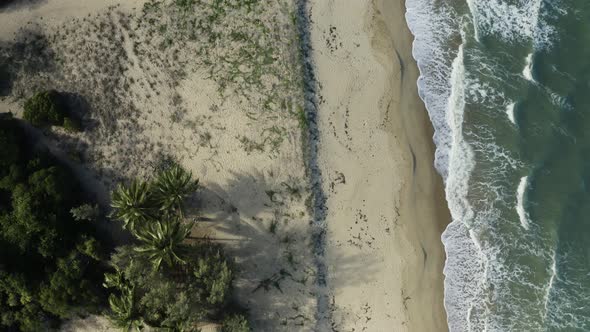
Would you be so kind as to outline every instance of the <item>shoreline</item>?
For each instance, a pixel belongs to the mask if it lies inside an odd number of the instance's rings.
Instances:
[[[434,155],[433,130],[423,102],[418,95],[417,82],[419,72],[412,54],[413,38],[405,20],[405,2],[381,0],[342,4],[336,1],[310,0],[313,57],[318,84],[319,165],[323,175],[327,214],[326,257],[329,310],[324,317],[334,329],[378,331],[394,328],[404,331],[446,331],[447,327],[444,299],[443,271],[445,256],[441,235],[450,220],[441,176],[434,170]]]

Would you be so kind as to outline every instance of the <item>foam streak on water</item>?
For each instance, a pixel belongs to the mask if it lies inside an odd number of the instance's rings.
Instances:
[[[516,124],[515,119],[515,115],[514,115],[516,103],[509,103],[506,109],[506,113],[508,117],[508,118],[512,124]]]
[[[464,139],[462,130],[465,101],[465,70],[463,62],[463,46],[461,45],[452,66],[451,83],[452,88],[449,100],[449,112],[447,112],[447,122],[451,132],[452,142],[449,154],[449,169],[454,171],[449,172],[446,183],[447,198],[453,221],[442,237],[447,256],[444,272],[446,276],[445,283],[445,306],[449,315],[449,323],[453,331],[460,331],[465,327],[469,328],[470,321],[469,317],[473,308],[473,303],[477,301],[478,285],[486,271],[482,267],[485,258],[482,254],[476,235],[464,225],[473,218],[473,211],[467,199],[468,187],[470,175],[474,166],[472,149]],[[467,316],[463,310],[467,312]]]
[[[526,177],[522,177],[519,183],[517,191],[517,203],[516,208],[519,218],[521,226],[526,230],[530,230],[530,221],[529,216],[525,209],[524,204],[524,199],[525,193],[528,183],[528,177],[524,176]]]
[[[556,275],[557,275],[557,268],[556,253],[554,253],[552,257],[551,271],[551,275],[545,292],[545,297],[544,306],[545,310],[544,315],[544,319],[546,320],[548,316],[550,308],[549,309],[549,304],[551,292],[552,291]]]
[[[526,80],[527,79],[529,81],[534,82],[534,79],[532,75],[532,63],[533,53],[529,53],[525,60],[525,66],[522,73]]]

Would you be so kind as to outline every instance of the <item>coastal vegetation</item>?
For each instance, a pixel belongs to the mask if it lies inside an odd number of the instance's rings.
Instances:
[[[36,139],[27,141],[27,146],[47,146],[66,168],[65,173],[91,191],[94,199],[82,199],[64,208],[72,222],[105,232],[108,236],[96,236],[95,245],[102,249],[95,262],[100,269],[93,278],[101,293],[97,310],[82,310],[66,317],[56,317],[52,327],[62,321],[65,330],[101,329],[113,322],[124,329],[193,330],[206,324],[221,326],[223,331],[249,331],[249,317],[253,317],[257,328],[272,331],[314,328],[314,294],[308,290],[315,277],[308,226],[311,203],[300,143],[312,121],[305,116],[294,4],[291,0],[263,1],[146,0],[145,7],[126,0],[113,5],[93,0],[81,10],[67,4],[56,13],[53,4],[42,2],[34,9],[44,18],[25,23],[0,45],[0,108],[13,112],[26,132]],[[206,177],[207,186],[199,188],[197,182],[180,164]],[[162,156],[180,163],[161,165]],[[6,11],[0,14],[11,18],[14,12]],[[80,189],[75,195],[82,197],[88,195]],[[18,5],[16,12],[30,7]]]
[[[104,285],[112,291],[109,297],[112,319],[119,327],[128,328],[146,325],[184,331],[194,331],[200,321],[223,317],[229,303],[233,278],[232,264],[223,252],[221,246],[207,242],[187,242],[193,224],[183,221],[183,203],[186,198],[194,193],[198,187],[198,180],[193,180],[192,175],[176,164],[158,173],[153,181],[134,180],[128,186],[119,185],[112,195],[113,216],[122,222],[136,240],[133,244],[119,247],[109,262],[114,272],[106,275]],[[241,322],[237,323],[233,319],[229,319],[227,324],[240,326]]]
[[[70,132],[76,132],[81,130],[81,126],[74,118],[70,116],[65,108],[62,98],[58,92],[53,90],[48,91],[41,91],[36,93],[31,97],[25,101],[23,118],[35,127],[57,126],[61,126],[66,130]]]
[[[105,290],[99,286],[105,270],[104,260],[106,254],[93,224],[77,220],[69,211],[89,202],[81,190],[80,183],[70,174],[70,170],[44,151],[35,150],[16,120],[7,118],[0,120],[0,327],[4,330],[40,331],[56,326],[60,320],[84,313],[98,313],[106,295]]]
[[[129,330],[147,326],[167,328],[177,331],[196,331],[198,323],[207,320],[225,320],[228,331],[249,331],[248,324],[243,315],[236,315],[235,310],[229,310],[233,277],[232,263],[219,245],[204,241],[189,243],[188,238],[193,225],[183,221],[183,201],[196,192],[199,182],[177,164],[159,172],[152,182],[136,180],[127,185],[119,185],[112,195],[113,218],[121,221],[123,227],[130,232],[135,240],[116,248],[110,257],[104,241],[98,236],[94,223],[101,218],[98,206],[86,199],[81,187],[69,169],[61,164],[48,153],[36,150],[17,120],[7,118],[0,121],[0,325],[4,328],[25,331],[37,331],[58,327],[60,321],[82,315],[103,313],[108,304],[108,315],[117,326]]]

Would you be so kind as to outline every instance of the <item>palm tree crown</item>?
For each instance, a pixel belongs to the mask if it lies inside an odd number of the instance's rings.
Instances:
[[[142,242],[135,250],[144,255],[152,262],[154,269],[158,270],[163,260],[171,267],[174,263],[184,264],[184,260],[180,257],[179,252],[182,243],[190,233],[191,229],[191,225],[181,224],[178,218],[172,218],[160,221],[156,221],[145,224],[135,230],[134,235]]]
[[[141,181],[134,180],[128,187],[119,184],[116,190],[112,194],[111,205],[114,209],[113,216],[117,219],[121,220],[124,224],[124,228],[132,230],[134,229],[136,223],[145,221],[151,217],[152,201],[149,185],[148,183]]]
[[[181,208],[183,202],[186,197],[195,192],[198,188],[199,181],[192,178],[192,174],[178,165],[175,165],[159,174],[154,184],[154,194],[157,201],[163,211],[177,211],[182,214]]]

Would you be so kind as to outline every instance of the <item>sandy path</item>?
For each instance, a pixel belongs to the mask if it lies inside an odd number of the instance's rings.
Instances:
[[[334,331],[446,331],[446,317],[443,305],[443,274],[444,254],[440,235],[450,218],[444,202],[441,180],[433,168],[432,130],[416,87],[418,71],[411,55],[412,37],[405,23],[403,0],[364,1],[312,0],[310,5],[315,68],[320,89],[318,118],[321,135],[319,157],[327,200],[327,258],[331,307],[325,318]]]

